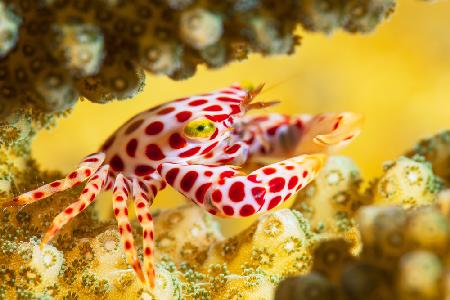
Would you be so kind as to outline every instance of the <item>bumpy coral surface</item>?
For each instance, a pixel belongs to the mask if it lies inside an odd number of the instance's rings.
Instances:
[[[369,32],[393,11],[395,0],[337,1],[311,0],[305,1],[292,0],[288,1],[253,0],[213,1],[206,0],[188,1],[126,1],[81,0],[63,1],[35,1],[1,0],[0,5],[0,115],[6,116],[17,109],[30,106],[44,113],[65,111],[73,105],[80,96],[89,100],[102,103],[115,99],[129,99],[143,88],[144,80],[143,70],[156,74],[166,75],[178,80],[192,76],[196,71],[197,65],[204,64],[212,68],[218,68],[232,61],[245,59],[248,53],[257,52],[267,55],[292,53],[299,39],[294,32],[298,23],[302,24],[307,30],[328,32],[339,27],[351,32]],[[13,106],[8,108],[4,107],[7,102]]]

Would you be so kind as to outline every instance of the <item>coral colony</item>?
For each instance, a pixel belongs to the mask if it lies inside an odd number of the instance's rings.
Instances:
[[[255,115],[245,115],[249,111],[274,105],[257,96],[263,87],[250,88],[237,84],[201,95],[179,99],[156,106],[135,116],[114,132],[98,151],[85,157],[74,171],[67,174],[39,169],[30,152],[31,139],[37,131],[52,126],[58,117],[66,115],[80,97],[99,104],[131,98],[143,89],[145,72],[164,75],[179,81],[194,75],[199,64],[218,69],[232,61],[244,60],[251,52],[267,55],[292,53],[300,38],[294,29],[299,25],[308,31],[328,33],[341,29],[353,33],[369,33],[394,10],[394,0],[289,0],[280,5],[276,0],[237,0],[217,1],[195,0],[102,0],[82,1],[40,0],[0,0],[0,299],[274,299],[279,300],[302,299],[366,299],[437,300],[450,298],[450,130],[421,141],[403,156],[386,163],[382,175],[369,181],[361,177],[358,166],[348,157],[332,155],[335,151],[352,142],[361,132],[362,116],[349,112],[291,116],[260,111]],[[191,201],[182,207],[149,212],[158,191],[169,185]],[[224,238],[216,217],[245,217],[261,213],[253,224],[234,236]],[[113,190],[113,220],[100,221],[92,204],[100,191]],[[291,197],[296,197],[290,208],[272,210]],[[275,163],[260,164],[268,154],[277,159]],[[135,217],[128,213],[127,201],[133,204]]]

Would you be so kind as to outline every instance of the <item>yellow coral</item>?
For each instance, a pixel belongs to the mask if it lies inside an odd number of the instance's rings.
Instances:
[[[378,205],[401,205],[407,208],[416,206],[433,204],[436,194],[441,188],[439,180],[433,173],[430,165],[423,161],[410,159],[405,157],[401,157],[396,161],[386,164],[386,171],[378,180],[372,188],[373,196],[373,202]]]

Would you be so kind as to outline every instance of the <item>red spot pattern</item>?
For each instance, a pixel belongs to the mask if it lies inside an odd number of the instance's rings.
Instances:
[[[278,177],[271,179],[269,182],[270,192],[275,193],[279,192],[284,188],[285,182],[284,178],[280,177]]]
[[[226,216],[227,215],[229,216],[234,215],[234,210],[232,206],[225,205],[222,209]]]
[[[57,181],[50,183],[50,186],[53,187],[57,187],[61,185],[61,182]]]
[[[138,145],[138,141],[137,139],[133,139],[129,141],[126,146],[126,150],[127,154],[131,157],[135,157],[136,150]]]
[[[268,168],[265,168],[262,170],[264,174],[269,175],[274,174],[276,171],[276,169],[271,167],[266,167]]]
[[[34,194],[33,192],[33,197],[36,199],[42,198],[44,195],[44,193],[42,192],[35,192]]]
[[[180,157],[187,158],[185,157],[190,157],[194,155],[200,151],[201,147],[195,147],[193,148],[192,148],[186,151],[179,154],[178,156]]]
[[[192,115],[193,114],[189,111],[183,111],[178,113],[177,112],[176,117],[179,122],[183,122],[189,119]]]
[[[240,113],[241,111],[240,106],[238,105],[232,104],[231,106],[230,104],[230,108],[232,109],[231,115],[232,114]]]
[[[133,132],[138,128],[141,126],[144,121],[143,119],[135,121],[133,123],[128,126],[124,133],[125,133],[125,135],[131,134]]]
[[[125,243],[125,247],[127,250],[131,249],[131,245],[130,241],[126,241]]]
[[[249,216],[255,213],[255,208],[254,210],[253,206],[247,204],[243,206],[242,205],[242,209],[241,207],[239,214],[240,212],[240,215],[244,217]]]
[[[272,199],[271,199],[268,207],[267,210],[269,210],[275,207],[280,203],[282,198],[280,197],[282,196],[277,196]]]
[[[252,175],[248,175],[247,178],[249,181],[256,183],[259,183],[262,182],[257,179],[257,175],[255,174],[250,174]]]
[[[236,202],[240,202],[244,199],[245,195],[245,187],[243,183],[238,181],[232,184],[229,190],[229,195],[228,195],[231,201]]]
[[[163,152],[161,150],[158,145],[154,144],[148,144],[145,150],[145,154],[150,160],[159,161],[157,160],[161,160],[166,157],[165,156]]]
[[[79,212],[83,211],[86,207],[86,204],[84,203],[82,203],[79,208]]]
[[[215,148],[217,146],[218,142],[214,142],[214,143],[204,149],[201,154],[205,154],[209,152]]]
[[[186,173],[181,180],[180,185],[181,189],[186,192],[189,192],[192,187],[195,183],[198,177],[198,173],[195,171],[190,171]]]
[[[305,170],[304,172],[303,170],[302,176],[303,178],[307,177],[308,173],[309,172]]]
[[[215,190],[212,194],[211,196],[213,201],[217,203],[219,203],[222,199],[222,192],[221,194],[220,190]]]
[[[169,145],[174,149],[180,149],[186,146],[187,145],[186,141],[180,134],[176,133],[173,133],[169,138]]]
[[[211,183],[204,183],[206,184],[202,184],[197,190],[195,194],[195,196],[197,200],[199,203],[203,203],[204,201],[205,196],[207,191],[210,187],[213,184]]]
[[[274,126],[270,128],[267,130],[267,133],[272,136],[275,135],[276,132],[280,126]]]
[[[73,210],[74,209],[70,207],[66,209],[65,212],[65,213],[69,215],[72,214]]]
[[[211,135],[210,140],[212,140],[216,138],[218,134],[218,129],[216,129],[212,136]]]
[[[293,170],[294,168],[294,166],[285,166],[285,169],[288,170]]]
[[[241,147],[241,145],[237,144],[235,144],[231,146],[226,148],[224,151],[225,151],[225,153],[229,154],[233,154],[237,152]]]
[[[204,175],[210,177],[213,175],[213,172],[211,171],[206,171],[205,170]]]
[[[138,176],[144,176],[149,174],[153,172],[154,170],[154,168],[150,166],[146,165],[139,165],[135,167],[135,174]]]
[[[145,254],[146,256],[150,256],[151,254],[151,249],[148,247],[146,247],[145,250]]]
[[[88,158],[83,161],[84,162],[96,162],[99,160],[96,158]]]
[[[159,121],[157,121],[150,123],[145,129],[145,133],[148,135],[156,135],[160,133],[163,129],[164,128],[164,124],[163,123]]]
[[[169,170],[166,175],[165,177],[166,181],[169,185],[173,185],[174,181],[175,181],[178,174],[180,170],[178,169],[180,168],[174,168],[170,170]]]
[[[210,106],[209,106],[203,109],[205,111],[222,111],[222,107],[218,105],[212,105]]]
[[[297,184],[298,182],[298,178],[297,176],[293,176],[293,178],[292,176],[288,183],[288,187],[289,189],[293,189]]]
[[[174,107],[168,107],[166,108],[165,108],[157,112],[158,115],[164,115],[172,112],[176,110],[175,109]]]
[[[214,122],[220,122],[224,121],[229,118],[229,115],[227,114],[221,114],[217,115],[213,115],[215,116],[208,115],[204,116],[208,119]]]
[[[189,102],[189,106],[197,106],[207,103],[208,101],[204,99],[200,99],[196,100]]]
[[[266,189],[261,187],[255,187],[253,188],[252,189],[252,194],[255,200],[259,205],[263,205],[264,203],[264,197],[266,193]]]
[[[76,178],[78,174],[76,173],[78,172],[73,172],[71,173],[70,173],[68,177],[71,179],[72,179]]]
[[[118,155],[114,155],[111,159],[110,162],[111,168],[115,171],[119,172],[124,170],[124,165],[123,161]]]

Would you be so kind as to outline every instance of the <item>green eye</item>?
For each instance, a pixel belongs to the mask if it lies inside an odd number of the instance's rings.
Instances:
[[[192,138],[208,138],[215,132],[216,128],[215,124],[211,121],[207,119],[200,119],[194,120],[188,123],[184,129],[184,132],[187,137]]]

